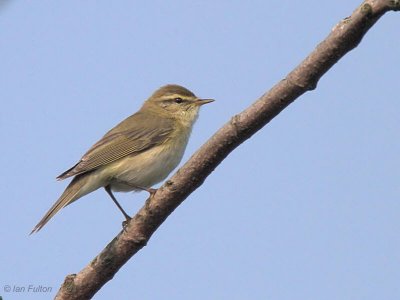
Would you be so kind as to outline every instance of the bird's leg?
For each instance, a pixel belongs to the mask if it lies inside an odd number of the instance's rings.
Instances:
[[[151,195],[149,196],[153,196],[157,191],[157,189],[142,187],[143,186],[131,185],[129,184],[132,188],[140,190],[146,191]]]
[[[113,201],[122,213],[126,219],[127,220],[123,222],[123,228],[124,226],[124,222],[126,227],[126,222],[130,220],[131,218],[125,211],[122,207],[118,202],[113,194],[109,185],[108,185],[104,187],[106,191],[109,195]]]
[[[148,188],[137,186],[137,188],[148,192],[150,195],[151,196],[153,196],[157,191],[157,189],[152,188]]]

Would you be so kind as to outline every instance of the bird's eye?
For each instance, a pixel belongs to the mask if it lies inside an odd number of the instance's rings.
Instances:
[[[178,97],[179,98],[175,98],[174,101],[174,102],[179,104],[183,102],[183,99]]]

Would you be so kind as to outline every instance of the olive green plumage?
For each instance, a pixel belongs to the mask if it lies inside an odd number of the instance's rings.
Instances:
[[[145,101],[142,107],[138,112],[127,118],[109,131],[83,155],[78,163],[57,177],[58,181],[70,177],[75,176],[64,192],[57,201],[34,228],[31,233],[39,231],[60,209],[89,193],[103,186],[128,220],[129,217],[116,200],[111,191],[130,191],[147,190],[155,184],[165,179],[168,175],[180,162],[187,144],[193,124],[196,121],[200,105],[214,101],[210,99],[200,99],[187,89],[178,85],[166,85],[155,91],[151,97]]]

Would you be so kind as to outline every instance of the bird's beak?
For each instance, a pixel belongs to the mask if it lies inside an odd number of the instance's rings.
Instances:
[[[197,99],[195,103],[198,105],[201,105],[213,102],[216,100],[213,99]]]

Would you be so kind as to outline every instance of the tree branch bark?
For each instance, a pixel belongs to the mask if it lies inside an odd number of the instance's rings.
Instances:
[[[98,256],[77,274],[68,275],[57,294],[55,299],[89,299],[107,282],[111,279],[126,262],[145,245],[152,235],[170,214],[197,188],[202,184],[207,177],[223,160],[232,151],[270,121],[297,98],[307,91],[315,89],[318,81],[334,64],[348,52],[358,45],[366,33],[382,15],[389,11],[400,11],[400,0],[366,0],[348,17],[338,23],[324,41],[323,40],[308,57],[282,80],[244,111],[235,116],[212,136],[190,159],[187,163],[170,178],[156,193],[153,197],[148,199],[145,204],[128,224],[125,230],[121,231],[106,247]]]

